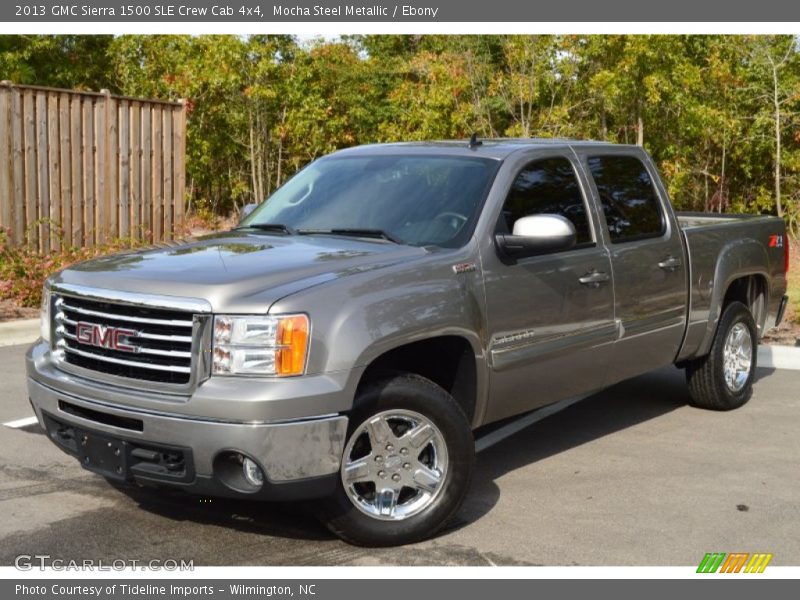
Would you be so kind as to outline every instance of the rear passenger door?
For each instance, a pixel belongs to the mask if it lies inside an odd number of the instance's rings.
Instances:
[[[586,148],[581,151],[584,166],[593,182],[602,212],[612,265],[615,298],[614,305],[618,334],[609,368],[609,384],[634,376],[671,363],[677,354],[684,334],[687,312],[687,275],[683,243],[680,231],[654,167],[644,152],[632,148],[606,149],[600,152]]]

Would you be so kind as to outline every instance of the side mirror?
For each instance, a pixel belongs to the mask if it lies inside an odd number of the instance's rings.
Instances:
[[[239,220],[240,223],[252,213],[259,205],[255,203],[251,203],[244,205],[240,211]]]
[[[496,242],[501,251],[508,256],[517,258],[549,253],[566,250],[574,246],[576,242],[576,232],[573,224],[563,216],[552,214],[542,214],[520,218],[514,224],[512,235],[496,234]]]

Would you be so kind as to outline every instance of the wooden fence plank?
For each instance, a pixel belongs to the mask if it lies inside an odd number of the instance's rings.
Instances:
[[[108,230],[111,239],[120,238],[119,223],[119,190],[118,186],[119,178],[119,147],[118,124],[118,111],[116,99],[110,97],[108,113],[108,140],[106,148],[107,172],[108,172],[106,205]]]
[[[172,108],[167,108],[163,110],[164,127],[162,136],[163,152],[163,165],[162,170],[163,176],[164,212],[163,240],[169,240],[173,239],[174,207],[175,200],[174,195],[172,171],[173,165],[173,125]]]
[[[61,212],[60,191],[61,187],[60,176],[59,128],[58,95],[52,93],[47,100],[47,111],[48,133],[47,144],[49,167],[49,205],[50,209],[49,218],[49,225],[51,233],[51,249],[57,252],[61,250]]]
[[[0,88],[0,230],[11,229],[13,225],[12,204],[9,200],[11,196],[13,183],[11,170],[7,167],[10,163],[11,131],[11,116],[10,112],[11,100],[11,89],[4,83]]]
[[[152,195],[153,191],[152,180],[152,163],[153,159],[152,142],[152,107],[149,105],[144,105],[142,109],[142,149],[143,153],[141,181],[142,199],[142,227],[145,237],[148,241],[153,242],[152,207]]]
[[[22,244],[25,240],[25,214],[23,144],[23,110],[21,93],[19,89],[13,88],[11,92],[12,108],[12,124],[11,128],[12,140],[11,152],[13,164],[13,203],[14,237],[17,244]]]
[[[83,114],[82,123],[83,188],[84,192],[83,214],[84,244],[90,246],[96,244],[96,225],[95,221],[96,205],[96,193],[95,164],[96,159],[95,150],[95,125],[94,102],[92,97],[82,97],[82,110]]]
[[[106,215],[107,195],[107,157],[106,148],[109,142],[107,133],[107,119],[109,99],[107,94],[97,100],[95,107],[95,134],[96,138],[95,167],[96,206],[95,217],[96,238],[98,245],[106,242],[108,234],[108,228]]]
[[[153,210],[152,215],[153,237],[153,242],[160,242],[163,238],[163,175],[162,170],[163,166],[162,159],[163,154],[162,143],[162,108],[154,105],[152,113],[152,180],[151,184],[153,189],[152,194]]]
[[[141,163],[142,159],[141,138],[141,104],[135,101],[130,104],[130,127],[131,137],[130,144],[131,148],[130,163],[130,191],[131,213],[131,226],[130,235],[133,240],[138,240],[142,239],[141,230]]]
[[[50,240],[50,225],[48,221],[50,214],[49,178],[48,163],[48,149],[47,144],[48,128],[47,97],[44,92],[37,92],[36,97],[36,146],[38,181],[37,192],[38,203],[40,251],[45,254],[49,253],[51,249]]]
[[[121,100],[119,104],[118,116],[119,140],[119,237],[124,238],[130,238],[131,207],[130,202],[130,123],[129,104],[127,100]]]
[[[184,166],[185,162],[185,114],[186,106],[185,101],[181,101],[181,106],[173,110],[175,122],[173,132],[175,137],[173,169],[173,179],[175,202],[175,220],[174,227],[178,230],[182,230],[185,223],[185,170]]]
[[[83,167],[82,152],[82,116],[81,97],[73,94],[69,96],[70,106],[70,124],[69,147],[71,166],[71,196],[72,200],[71,211],[72,230],[71,235],[72,244],[79,247],[84,244],[84,229],[83,208],[84,200],[82,171]]]
[[[60,175],[61,220],[64,248],[72,246],[72,207],[71,184],[71,160],[69,139],[70,135],[69,95],[63,92],[59,97],[59,153]]]
[[[23,95],[23,102],[24,124],[23,130],[24,138],[24,176],[25,182],[24,191],[26,210],[26,236],[29,247],[38,250],[39,238],[38,228],[34,224],[38,219],[37,194],[37,175],[35,145],[36,145],[35,128],[34,93],[30,90],[24,90]]]

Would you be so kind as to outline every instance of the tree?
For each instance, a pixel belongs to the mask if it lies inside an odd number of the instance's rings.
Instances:
[[[757,94],[757,98],[768,105],[769,117],[772,122],[774,146],[773,174],[775,201],[778,216],[783,216],[782,192],[781,183],[782,178],[781,163],[785,121],[792,120],[795,116],[793,109],[797,102],[800,91],[800,79],[798,79],[798,56],[795,36],[755,36],[752,40],[750,58],[755,76],[754,87]]]
[[[793,36],[601,35],[512,36],[418,35],[346,36],[301,43],[290,36],[6,36],[0,40],[0,77],[22,83],[112,91],[134,96],[188,100],[187,158],[188,200],[192,208],[217,214],[227,213],[249,201],[260,201],[305,164],[333,150],[362,143],[483,136],[570,136],[644,145],[661,169],[672,200],[678,208],[784,213],[800,199],[800,138],[797,109],[800,86],[800,56]]]
[[[109,86],[112,62],[109,52],[112,36],[106,35],[0,35],[0,79],[12,81],[19,84],[27,84],[84,90],[97,90]]]

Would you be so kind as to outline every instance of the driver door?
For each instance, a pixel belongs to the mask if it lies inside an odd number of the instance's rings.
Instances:
[[[558,214],[570,220],[576,228],[577,245],[565,251],[513,260],[505,259],[493,248],[483,256],[489,334],[488,353],[490,372],[491,399],[484,422],[494,421],[600,388],[606,380],[611,349],[616,335],[611,264],[608,251],[603,243],[596,215],[586,198],[587,183],[569,155],[551,155],[531,160],[519,169],[511,185],[497,221],[497,234],[510,232],[516,219],[533,214]]]

